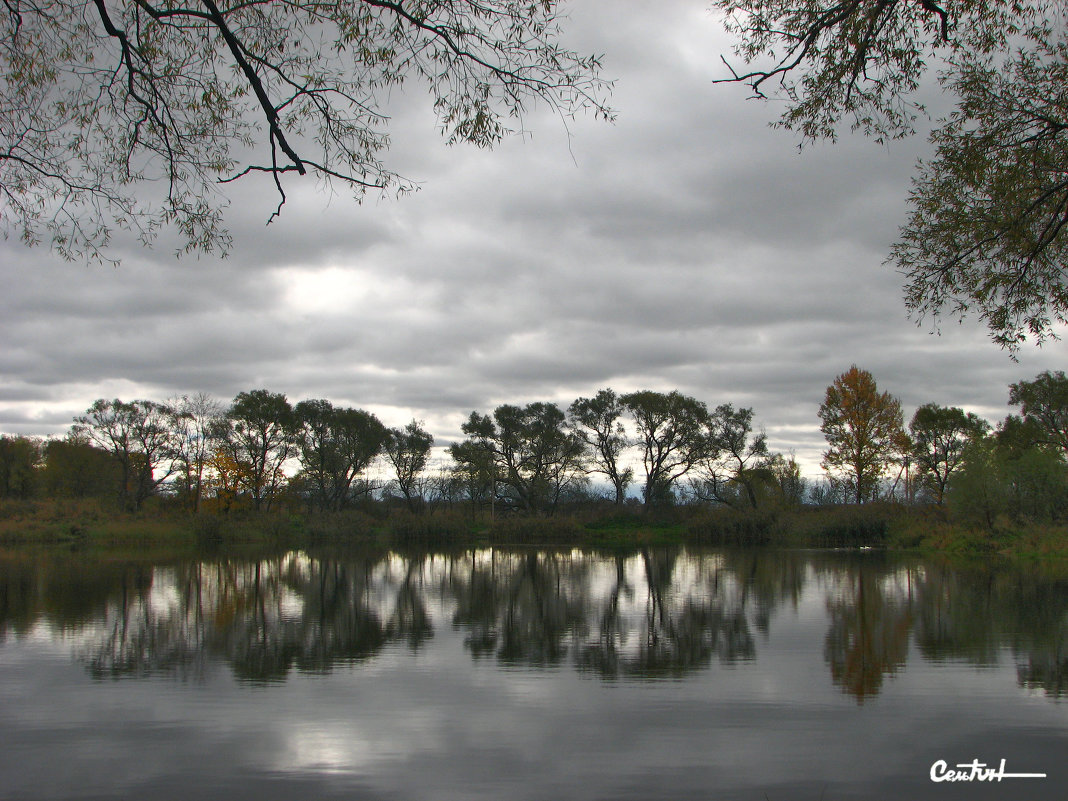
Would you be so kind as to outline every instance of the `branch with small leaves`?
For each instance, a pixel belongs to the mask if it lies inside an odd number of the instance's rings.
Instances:
[[[357,202],[369,191],[408,191],[413,185],[389,169],[382,158],[389,145],[388,91],[408,79],[426,85],[448,141],[491,146],[512,130],[506,119],[520,117],[527,102],[545,102],[565,116],[584,111],[609,119],[613,116],[604,99],[611,85],[600,77],[600,60],[567,50],[558,43],[560,15],[556,2],[528,3],[517,0],[407,3],[370,0],[251,0],[228,3],[208,0],[189,6],[143,0],[92,0],[90,16],[74,0],[3,0],[7,14],[0,18],[0,78],[10,90],[0,105],[0,195],[9,199],[2,220],[29,244],[47,240],[67,258],[105,259],[114,229],[131,229],[147,244],[164,228],[175,227],[183,239],[182,251],[225,252],[231,241],[222,226],[225,186],[254,175],[269,175],[280,201],[267,222],[276,218],[287,201],[284,181],[309,175],[348,186]],[[156,183],[163,187],[162,196],[152,199]]]

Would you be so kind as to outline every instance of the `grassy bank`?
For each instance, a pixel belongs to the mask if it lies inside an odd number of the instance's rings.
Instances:
[[[740,514],[727,510],[713,510],[702,520],[691,523],[690,530],[699,540],[713,544],[760,545],[813,548],[878,548],[969,557],[1003,556],[1034,559],[1051,558],[1068,559],[1068,525],[999,519],[989,527],[978,529],[950,521],[943,509],[936,507],[912,507],[899,504],[874,503],[860,506],[853,505],[810,507],[760,514]]]
[[[634,508],[599,507],[546,518],[475,515],[463,509],[429,511],[422,514],[379,507],[326,514],[260,513],[245,512],[228,515],[195,515],[157,506],[137,513],[116,512],[92,501],[10,501],[0,504],[0,544],[112,548],[165,548],[173,550],[244,546],[304,547],[331,543],[369,545],[377,547],[523,545],[628,548],[638,546],[687,544],[808,548],[885,548],[978,557],[1000,555],[1038,559],[1068,557],[1068,526],[998,520],[990,527],[976,531],[948,521],[942,509],[877,503],[858,506],[826,506],[744,512],[723,508],[673,508],[650,514]]]

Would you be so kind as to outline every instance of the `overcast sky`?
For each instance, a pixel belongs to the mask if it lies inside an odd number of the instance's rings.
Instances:
[[[238,392],[264,387],[297,400],[316,397],[373,410],[389,426],[421,418],[442,445],[460,437],[459,426],[471,411],[541,400],[566,404],[608,385],[618,391],[679,389],[708,403],[752,406],[774,449],[795,452],[808,475],[816,475],[823,446],[816,413],[828,383],[855,362],[902,401],[907,420],[922,402],[962,406],[996,422],[1007,413],[1008,384],[1063,365],[1064,342],[1022,350],[1014,364],[976,320],[944,320],[941,335],[906,318],[899,276],[883,262],[904,215],[910,174],[927,147],[923,137],[885,147],[857,137],[799,150],[797,136],[769,128],[778,106],[749,100],[743,87],[714,84],[731,43],[703,2],[586,0],[572,3],[565,42],[580,51],[602,53],[619,119],[613,124],[583,118],[567,126],[547,108],[527,116],[528,137],[513,137],[491,152],[443,145],[426,97],[413,83],[395,104],[391,167],[422,186],[413,196],[354,204],[343,193],[330,197],[312,182],[290,185],[281,220],[264,227],[276,201],[267,182],[236,186],[227,219],[235,244],[230,259],[175,259],[168,248],[123,252],[120,268],[64,263],[48,251],[0,241],[4,292],[0,298],[0,432],[59,436],[96,397],[152,398],[205,391],[227,402]]]

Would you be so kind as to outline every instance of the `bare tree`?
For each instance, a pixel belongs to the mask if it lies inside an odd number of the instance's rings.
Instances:
[[[167,403],[174,409],[175,443],[175,462],[182,481],[183,491],[189,501],[193,513],[199,512],[212,455],[218,441],[219,424],[224,412],[221,402],[200,391],[192,396],[186,395],[170,399]]]

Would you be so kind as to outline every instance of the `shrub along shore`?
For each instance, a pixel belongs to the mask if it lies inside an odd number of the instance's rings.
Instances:
[[[798,507],[758,511],[682,506],[647,512],[639,507],[591,506],[548,517],[505,516],[462,509],[425,509],[419,514],[397,506],[374,504],[334,513],[278,511],[191,515],[179,510],[149,505],[137,512],[116,511],[94,500],[0,501],[0,545],[183,550],[253,546],[299,547],[329,544],[386,547],[465,547],[495,545],[625,548],[661,545],[753,546],[779,548],[873,548],[978,557],[1068,558],[1068,527],[997,519],[992,525],[978,530],[950,521],[942,508],[885,502]]]

